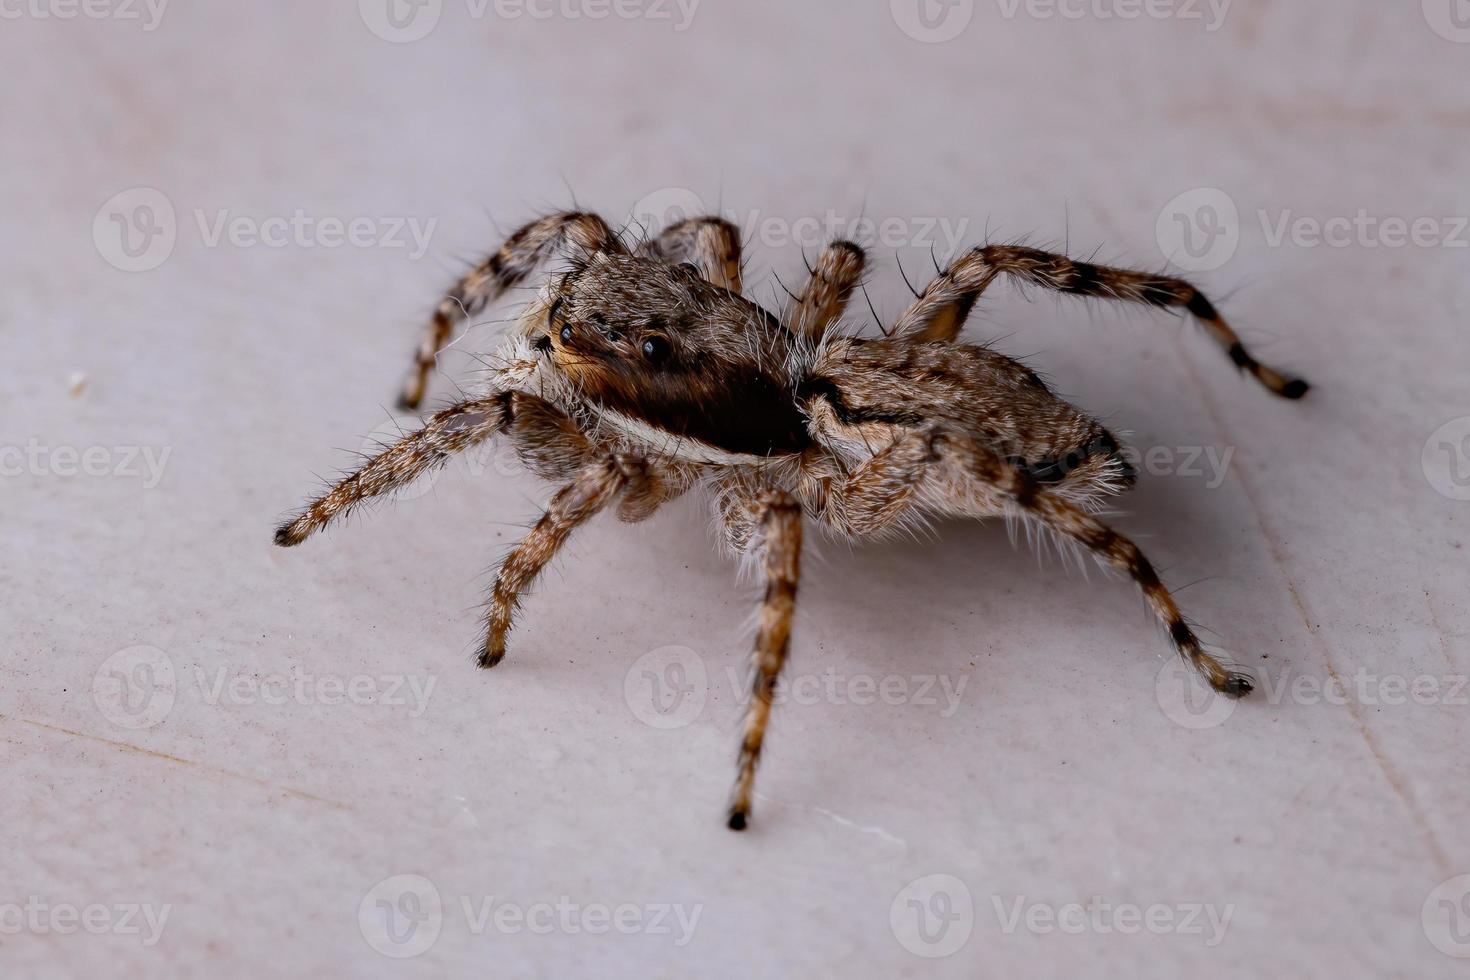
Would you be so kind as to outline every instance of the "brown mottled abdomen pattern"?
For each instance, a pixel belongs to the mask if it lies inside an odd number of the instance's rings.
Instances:
[[[1132,470],[1122,458],[1118,441],[1101,423],[1051,392],[1036,372],[1013,359],[981,346],[938,342],[917,344],[900,340],[869,340],[850,338],[832,341],[801,389],[805,396],[826,402],[814,412],[855,438],[881,438],[884,430],[937,425],[971,434],[1045,484],[1081,485],[1099,484],[1098,489],[1119,490],[1132,483]]]

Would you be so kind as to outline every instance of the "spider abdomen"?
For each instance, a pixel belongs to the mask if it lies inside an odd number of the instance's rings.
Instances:
[[[1043,484],[1061,485],[1082,495],[1116,492],[1133,484],[1133,474],[1117,440],[1102,424],[1052,392],[1034,371],[1017,361],[979,345],[845,338],[831,343],[799,390],[818,401],[807,408],[831,440],[877,446],[892,439],[894,431],[930,425],[975,436]]]

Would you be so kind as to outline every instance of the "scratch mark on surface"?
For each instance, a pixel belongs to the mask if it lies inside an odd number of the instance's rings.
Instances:
[[[823,808],[811,805],[778,801],[757,792],[754,795],[757,800],[779,806],[811,812],[824,816],[844,827],[864,833],[877,836],[886,842],[907,850],[907,842],[876,826],[864,826]]]
[[[256,785],[287,796],[327,805],[338,809],[351,810],[351,805],[286,787],[281,787],[263,780],[229,770],[210,766],[171,754],[143,748],[132,744],[25,718],[9,718],[0,714],[0,720],[12,720],[37,728],[108,746],[113,749],[165,761]]]
[[[1333,662],[1330,649],[1319,633],[1315,620],[1289,572],[1287,558],[1279,538],[1268,520],[1243,466],[1237,465],[1232,469],[1254,518],[1265,540],[1267,548],[1318,655],[1337,690],[1351,690],[1342,680]],[[1377,737],[1367,725],[1358,703],[1353,698],[1345,698],[1346,706],[1366,746],[1394,792],[1398,796],[1421,833],[1432,856],[1444,874],[1451,874],[1451,866],[1446,852],[1431,827],[1411,787],[1386,756]],[[1237,445],[1230,435],[1206,387],[1176,342],[1172,347],[1199,396],[1200,403],[1227,445]]]
[[[1436,610],[1433,595],[1426,589],[1425,597],[1432,624],[1439,640],[1441,650],[1447,665],[1452,672],[1456,669],[1456,664],[1450,651],[1446,635]]]

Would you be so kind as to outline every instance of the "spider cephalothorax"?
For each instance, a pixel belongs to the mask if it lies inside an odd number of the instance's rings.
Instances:
[[[533,473],[562,484],[535,527],[501,564],[491,593],[480,665],[500,663],[518,599],[577,526],[611,504],[625,521],[638,521],[696,485],[709,490],[724,543],[733,554],[759,559],[766,584],[753,656],[753,687],[728,823],[744,828],[775,686],[788,650],[804,520],[851,539],[878,536],[931,516],[1006,517],[1033,522],[1131,576],[1180,653],[1218,691],[1237,698],[1252,690],[1248,679],[1205,650],[1142,551],[1091,514],[1093,504],[1132,485],[1134,476],[1115,437],[1098,422],[1054,394],[1031,369],[994,351],[956,340],[975,301],[1000,273],[1061,292],[1186,310],[1200,319],[1237,366],[1283,397],[1300,398],[1308,387],[1257,362],[1205,297],[1185,281],[1103,267],[1021,246],[987,245],[963,254],[938,275],[880,340],[833,331],[864,271],[864,252],[853,243],[835,242],[821,253],[802,292],[779,317],[741,296],[740,242],[733,225],[714,217],[686,220],[631,249],[595,214],[557,213],[526,225],[451,290],[437,307],[403,394],[405,407],[418,408],[437,355],[462,321],[559,253],[570,267],[546,280],[479,396],[445,409],[322,495],[275,532],[278,545],[293,546],[363,500],[391,491],[443,464],[452,455],[500,434],[510,439]]]

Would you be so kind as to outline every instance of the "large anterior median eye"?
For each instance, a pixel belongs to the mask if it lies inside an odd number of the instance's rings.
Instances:
[[[560,338],[563,344],[569,344],[572,339],[573,331],[571,325],[569,324],[563,326],[560,332]]]
[[[651,363],[659,363],[667,359],[671,351],[671,346],[665,338],[658,336],[652,336],[645,339],[642,344],[642,352],[645,358]]]

